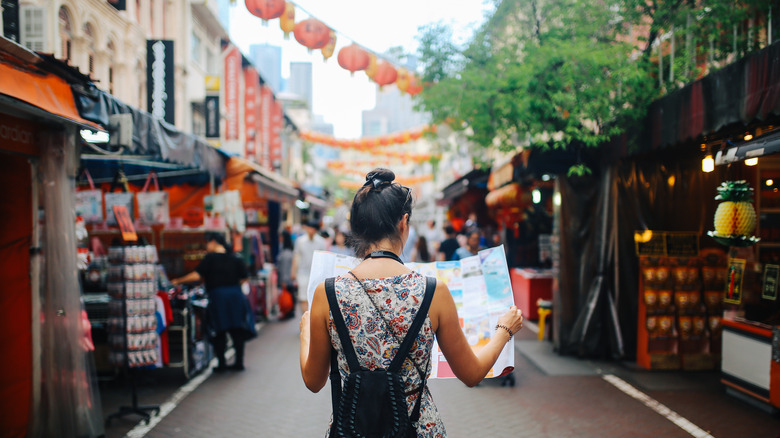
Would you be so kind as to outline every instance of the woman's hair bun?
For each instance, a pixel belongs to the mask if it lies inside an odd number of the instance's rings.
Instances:
[[[383,168],[376,168],[368,173],[366,176],[366,183],[372,183],[376,186],[380,183],[389,183],[395,180],[395,174],[391,170]]]
[[[395,177],[394,172],[388,169],[382,168],[377,168],[369,172],[366,176],[366,181],[372,181],[373,179],[377,179],[383,182],[390,182],[394,181]]]

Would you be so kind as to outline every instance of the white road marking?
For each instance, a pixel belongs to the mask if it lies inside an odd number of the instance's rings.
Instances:
[[[148,424],[144,424],[143,420],[125,435],[125,438],[142,438],[150,431],[172,411],[177,407],[178,403],[191,393],[212,374],[212,368],[217,365],[217,359],[213,358],[205,370],[182,387],[160,406],[158,415],[152,416]],[[231,348],[225,353],[226,360],[231,360],[236,350]],[[256,326],[258,333],[262,327],[263,324],[259,322]]]
[[[641,402],[645,405],[664,417],[693,436],[699,438],[714,438],[711,434],[697,426],[659,402],[634,387],[620,378],[610,374],[602,375],[602,378],[626,394]]]

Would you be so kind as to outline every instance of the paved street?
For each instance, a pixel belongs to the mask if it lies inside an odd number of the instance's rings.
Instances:
[[[551,351],[551,343],[537,341],[533,332],[526,330],[516,340],[516,387],[502,387],[497,379],[487,380],[475,388],[468,388],[456,380],[430,380],[430,387],[450,437],[705,437],[778,437],[780,419],[726,393],[718,381],[718,373],[675,373],[638,371],[624,364],[594,362],[559,356]],[[131,416],[113,421],[106,437],[143,436],[152,438],[185,437],[324,437],[331,409],[328,385],[318,394],[310,394],[300,379],[298,360],[298,321],[264,323],[258,338],[247,345],[248,369],[242,373],[201,375],[202,383],[176,403],[163,403],[174,395],[170,380],[152,384],[139,390],[139,403],[162,403],[165,411],[149,425],[135,424],[137,417]],[[637,390],[633,397],[617,387],[626,384],[629,392]],[[115,396],[105,394],[104,407]],[[198,384],[197,377],[189,385]]]

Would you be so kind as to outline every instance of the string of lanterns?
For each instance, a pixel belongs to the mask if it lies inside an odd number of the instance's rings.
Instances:
[[[387,146],[399,144],[404,144],[418,140],[426,133],[434,133],[438,131],[436,125],[427,125],[419,129],[405,131],[398,133],[375,137],[369,137],[357,139],[339,139],[327,134],[320,133],[312,131],[303,131],[299,133],[299,137],[304,140],[345,149],[350,149],[366,151],[370,151],[382,146]]]
[[[280,18],[280,27],[287,40],[291,32],[297,42],[308,48],[310,53],[314,50],[320,50],[324,59],[329,59],[334,54],[338,33],[313,16],[295,23],[296,6],[293,2],[282,0],[245,0],[247,10],[252,14],[263,20],[266,25],[269,20]],[[423,88],[420,78],[415,74],[402,67],[396,67],[388,61],[380,58],[372,52],[353,42],[339,50],[337,57],[338,64],[352,75],[358,71],[364,71],[368,77],[380,87],[395,83],[401,92],[413,96],[422,92]]]

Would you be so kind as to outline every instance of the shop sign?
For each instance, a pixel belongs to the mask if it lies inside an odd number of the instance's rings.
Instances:
[[[244,157],[254,157],[259,140],[260,110],[260,91],[259,76],[256,70],[251,67],[247,67],[244,71],[245,92],[244,93],[244,117],[246,137],[245,153]]]
[[[0,149],[23,154],[38,155],[40,151],[35,139],[36,126],[33,122],[7,115],[3,115],[0,119]]]
[[[225,140],[237,140],[239,136],[239,113],[240,91],[241,55],[237,47],[232,47],[225,57],[224,63],[225,85],[224,93],[226,113],[226,119]]]
[[[283,113],[281,103],[274,99],[271,108],[272,108],[271,123],[271,135],[268,154],[269,158],[269,169],[280,169],[282,161],[282,141]]]
[[[264,168],[271,169],[270,155],[272,116],[273,93],[270,87],[263,85],[261,88],[261,102],[260,145],[256,153],[257,162]]]
[[[205,117],[206,125],[205,134],[206,138],[219,138],[220,134],[219,99],[219,95],[207,95],[205,98]]]
[[[762,293],[762,298],[773,301],[777,299],[777,285],[778,277],[780,269],[780,265],[766,264],[764,269],[764,273]]]
[[[742,287],[744,271],[746,260],[744,259],[729,259],[729,267],[727,273],[727,279],[725,286],[724,303],[740,304],[742,299]]]
[[[155,117],[162,119],[171,124],[175,124],[174,73],[174,42],[170,40],[147,40],[147,110]]]
[[[122,235],[122,239],[127,242],[132,241],[137,241],[138,239],[136,231],[128,210],[126,206],[122,205],[114,205],[112,208]]]
[[[647,230],[637,230],[634,235],[636,254],[639,256],[659,256],[682,257],[695,257],[699,255],[699,234],[694,232],[671,232]]]

